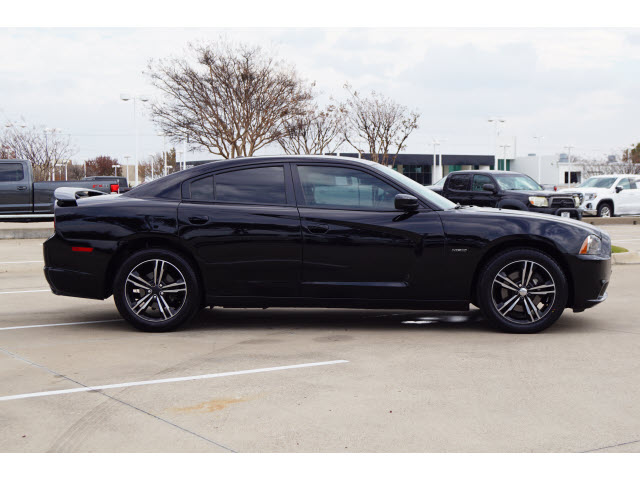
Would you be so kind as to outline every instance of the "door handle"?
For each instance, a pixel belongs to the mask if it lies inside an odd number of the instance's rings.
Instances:
[[[325,224],[311,224],[306,226],[306,228],[310,233],[315,234],[323,234],[328,232],[329,230],[329,226]]]
[[[200,225],[204,224],[208,222],[209,218],[208,216],[190,216],[192,217],[188,217],[188,220],[191,224]]]
[[[18,190],[22,191],[27,190],[27,187],[25,186],[18,186],[17,189]]]

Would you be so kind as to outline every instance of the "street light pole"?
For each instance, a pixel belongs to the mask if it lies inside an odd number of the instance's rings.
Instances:
[[[541,180],[541,163],[540,146],[541,140],[545,137],[541,136],[536,136],[532,137],[537,141],[538,146],[536,155],[537,159],[538,173],[538,183],[542,183]]]
[[[507,167],[506,162],[507,162],[506,153],[506,149],[512,145],[506,144],[504,145],[500,145],[500,148],[503,148],[503,168],[506,172]]]
[[[489,123],[494,123],[495,130],[494,145],[494,170],[498,170],[498,156],[497,149],[498,145],[499,127],[499,123],[505,123],[506,120],[501,118],[493,117],[488,120]]]
[[[148,97],[144,96],[131,96],[127,94],[121,94],[120,97],[121,100],[126,102],[132,99],[133,101],[134,120],[135,128],[135,180],[136,186],[138,183],[138,154],[139,150],[138,127],[138,122],[136,110],[136,104],[137,100],[138,100],[144,103],[148,101]]]
[[[436,172],[437,167],[436,156],[436,150],[440,143],[437,139],[433,138],[432,143],[434,151],[433,154],[433,163],[431,179],[431,184],[433,184],[438,180],[440,180],[435,177],[437,177]]]

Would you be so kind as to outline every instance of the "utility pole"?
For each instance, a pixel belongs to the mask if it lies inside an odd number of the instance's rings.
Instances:
[[[125,155],[124,157],[126,161],[126,175],[125,175],[127,179],[127,186],[131,185],[130,184],[129,179],[129,158],[132,158],[128,155]]]
[[[542,184],[541,179],[541,161],[540,146],[541,140],[545,137],[537,135],[539,136],[537,136],[532,137],[537,141],[538,146],[536,150],[537,163],[538,169],[538,183]]]

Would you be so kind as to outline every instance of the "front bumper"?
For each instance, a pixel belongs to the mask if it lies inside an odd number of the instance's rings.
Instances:
[[[569,268],[571,272],[573,299],[571,306],[576,313],[595,306],[607,299],[607,290],[611,274],[611,258],[602,257],[593,255],[575,255],[568,257]]]
[[[582,218],[582,211],[578,208],[565,208],[543,207],[538,207],[530,206],[528,211],[539,213],[561,216],[563,212],[567,212],[571,218],[579,220]]]

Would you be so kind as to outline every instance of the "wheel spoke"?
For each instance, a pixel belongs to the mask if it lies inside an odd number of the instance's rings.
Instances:
[[[518,289],[514,287],[500,281],[496,279],[494,282],[497,283],[503,287],[510,290],[515,291],[516,291],[517,293]]]
[[[160,268],[160,270],[156,284],[157,285],[161,284],[164,271],[165,262],[163,261],[161,261]]]
[[[516,290],[520,287],[502,272],[501,271],[498,275],[501,279],[513,286]]]
[[[163,305],[164,303],[164,306],[170,317],[173,315],[171,311],[171,309],[166,300],[161,296],[158,297],[158,298]],[[167,316],[166,318],[168,318]]]
[[[527,302],[528,301],[532,310],[532,312],[534,312],[538,320],[542,319],[541,318],[539,311],[539,310],[537,307],[529,297],[525,297],[525,306]]]
[[[133,279],[143,285],[144,285],[144,288],[151,288],[152,286],[150,283],[140,277],[135,275],[132,273],[130,273],[127,279],[129,281],[134,282],[130,279]]]
[[[131,278],[127,278],[127,282],[129,282],[133,284],[142,289],[147,290],[152,287],[144,285],[143,284],[133,280]]]
[[[151,294],[149,294],[144,298],[148,298],[147,299],[145,303],[141,305],[138,308],[138,306],[142,301],[142,300],[136,304],[136,307],[132,308],[136,314],[140,314],[145,311],[148,306],[152,300],[153,298]],[[135,310],[137,306],[138,310]]]
[[[515,295],[508,300],[503,303],[501,307],[498,309],[502,315],[505,315],[513,309],[518,302],[518,301],[521,297],[519,295]],[[501,311],[508,306],[509,304],[509,308],[505,311]]]
[[[535,263],[534,262],[530,262],[530,267],[528,275],[526,279],[527,280],[523,279],[523,286],[526,287],[530,283],[533,272],[534,267]]]
[[[165,313],[162,303],[162,298],[163,297],[159,296],[156,298],[156,302],[158,306],[159,310],[163,316],[165,320],[171,316],[169,311],[169,315],[168,317]]]
[[[527,299],[526,297],[523,297],[523,302],[526,309],[527,313],[531,319],[531,322],[534,322],[535,320],[528,304]]]
[[[538,285],[527,289],[529,291],[537,291],[538,289],[549,288],[553,289],[554,292],[555,290],[555,286],[553,282],[549,284]]]
[[[543,295],[554,294],[555,292],[555,290],[549,290],[547,291],[536,291],[530,292],[530,294],[535,295]]]

